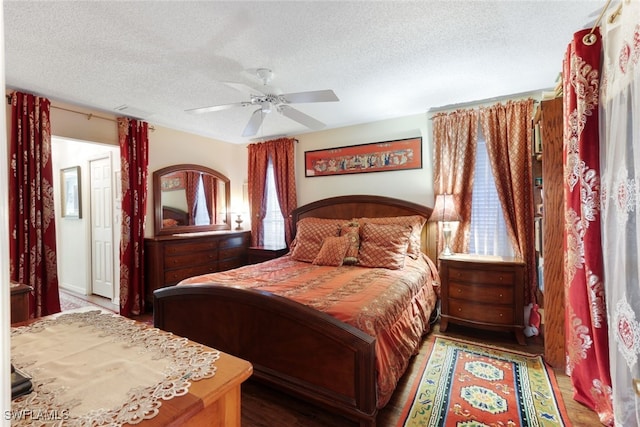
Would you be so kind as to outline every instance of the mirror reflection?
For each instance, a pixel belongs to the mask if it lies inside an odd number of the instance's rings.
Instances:
[[[175,165],[154,172],[154,191],[156,222],[156,234],[173,234],[193,231],[220,230],[230,230],[229,195],[230,191],[228,178],[216,171],[199,165]]]

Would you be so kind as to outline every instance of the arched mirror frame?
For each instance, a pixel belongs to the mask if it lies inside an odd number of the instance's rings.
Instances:
[[[231,230],[230,196],[230,180],[219,172],[204,166],[193,164],[179,164],[166,167],[153,172],[153,185],[155,224],[155,236],[180,233],[227,230]],[[165,175],[182,171],[197,171],[214,176],[225,183],[225,220],[223,224],[177,226],[169,227],[163,227],[163,214],[161,177]]]

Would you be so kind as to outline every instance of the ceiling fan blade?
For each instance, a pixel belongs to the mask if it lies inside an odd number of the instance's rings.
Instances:
[[[291,93],[280,95],[289,103],[298,103],[321,102],[334,102],[339,100],[335,93],[331,90],[322,90],[318,91],[311,91],[305,92]]]
[[[220,82],[236,90],[248,95],[265,95],[259,90],[242,83],[233,82],[229,82],[223,81],[225,82]]]
[[[293,108],[286,105],[282,105],[277,109],[281,114],[309,128],[316,130],[322,129],[327,125],[305,114],[298,110]]]
[[[235,103],[204,107],[185,110],[184,112],[197,114],[210,112],[219,111],[236,107],[245,107],[249,105],[252,105],[251,102],[239,102]]]
[[[243,137],[246,137],[255,135],[260,127],[263,121],[264,115],[261,107],[253,113],[242,134]]]

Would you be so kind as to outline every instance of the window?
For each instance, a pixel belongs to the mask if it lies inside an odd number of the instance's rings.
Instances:
[[[277,196],[277,192],[275,182],[273,165],[270,159],[268,164],[266,178],[266,191],[267,209],[265,217],[263,220],[264,234],[264,238],[263,242],[264,246],[282,247],[286,247],[284,232],[284,218],[281,212]]]
[[[202,176],[200,173],[198,180],[197,189],[197,197],[195,209],[195,225],[208,225],[211,223],[208,210],[205,196],[204,191],[204,186]]]
[[[514,252],[507,232],[501,205],[499,200],[484,138],[481,130],[479,128],[472,200],[472,208],[470,229],[471,231],[469,253],[488,255],[513,256]]]

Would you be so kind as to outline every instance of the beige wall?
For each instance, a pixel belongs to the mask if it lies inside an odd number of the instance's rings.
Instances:
[[[243,146],[224,142],[150,124],[153,128],[149,133],[149,187],[145,231],[145,236],[154,236],[153,211],[153,194],[151,177],[154,171],[173,164],[186,163],[200,164],[216,170],[230,178],[231,186],[232,205],[242,202],[242,184],[246,181],[247,171],[246,148]],[[117,128],[115,115],[52,101],[51,118],[52,135],[61,137],[113,145],[118,146]]]
[[[296,147],[296,174],[298,198],[298,206],[327,197],[352,194],[372,194],[399,198],[425,205],[432,205],[434,198],[431,123],[426,113],[413,116],[299,135]],[[231,206],[242,205],[242,189],[247,180],[247,152],[246,145],[228,143],[151,124],[153,128],[149,133],[149,194],[147,208],[145,236],[154,235],[151,177],[154,171],[173,164],[186,163],[200,164],[216,170],[229,177],[231,184]],[[305,177],[304,164],[304,151],[408,138],[422,137],[422,168],[413,170],[367,173],[325,177]],[[52,134],[60,137],[118,146],[116,115],[58,102],[52,100],[51,118]],[[10,120],[10,109],[6,119]]]
[[[417,115],[360,125],[311,133],[298,136],[299,142],[296,147],[296,181],[299,205],[332,196],[355,194],[380,195],[402,199],[423,205],[432,206],[434,198],[433,181],[433,145],[431,139],[431,123],[426,114]],[[422,137],[422,168],[413,170],[379,172],[317,177],[305,177],[304,162],[304,152],[314,150],[408,138]]]

